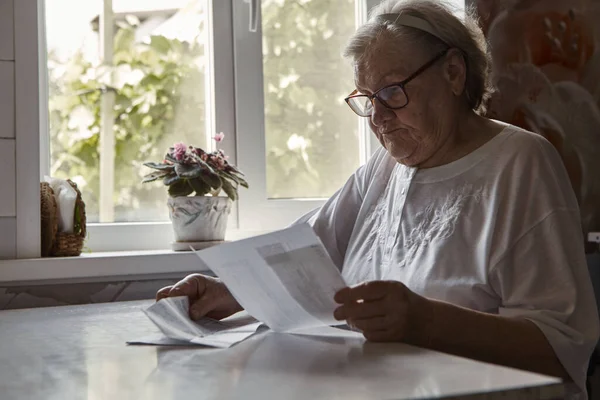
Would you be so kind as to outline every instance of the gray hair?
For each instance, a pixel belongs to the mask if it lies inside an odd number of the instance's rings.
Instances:
[[[480,113],[484,112],[484,106],[492,91],[490,68],[491,62],[487,47],[487,42],[472,10],[465,10],[464,22],[455,16],[456,8],[443,1],[439,0],[385,0],[371,11],[369,21],[358,29],[350,39],[343,53],[344,57],[351,59],[356,64],[360,63],[366,56],[370,47],[382,36],[386,36],[397,42],[409,40],[417,43],[432,53],[440,51],[448,47],[459,49],[463,54],[467,68],[465,86],[464,90],[469,107]],[[377,17],[385,14],[404,14],[423,19],[434,29],[436,35],[418,29],[402,26],[392,21]]]

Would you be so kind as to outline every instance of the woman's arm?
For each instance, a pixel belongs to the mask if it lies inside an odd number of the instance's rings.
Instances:
[[[373,281],[350,288],[346,288],[338,292],[335,298],[337,302],[342,304],[333,315],[339,320],[346,320],[351,325],[361,330],[366,338],[371,341],[400,341],[417,346],[478,360],[559,377],[570,380],[569,375],[563,367],[541,330],[529,320],[482,313],[439,301],[427,299],[412,292],[401,283],[396,281]]]
[[[482,361],[559,377],[568,380],[572,380],[560,361],[543,333],[534,322],[523,318],[515,318],[483,313],[443,302],[421,298],[422,305],[415,307],[414,323],[409,324],[407,335],[408,342],[415,345],[439,351]]]

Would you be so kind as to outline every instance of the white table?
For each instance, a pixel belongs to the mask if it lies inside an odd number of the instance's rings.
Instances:
[[[126,302],[0,312],[0,398],[4,400],[21,399],[86,399],[90,400],[117,399],[195,399],[397,399],[417,398],[522,399],[542,399],[559,398],[563,389],[558,379],[473,361],[400,344],[380,344],[366,343],[362,340],[299,336],[269,332],[255,336],[233,348],[221,350],[193,347],[182,348],[126,345],[124,341],[159,332],[140,310],[150,302]]]

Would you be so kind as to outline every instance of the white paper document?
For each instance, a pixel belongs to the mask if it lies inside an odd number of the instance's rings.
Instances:
[[[202,262],[222,280],[236,299],[248,313],[275,331],[282,332],[296,331],[312,327],[336,325],[340,323],[334,319],[333,313],[337,305],[333,299],[336,292],[346,286],[342,276],[313,230],[307,223],[279,231],[213,247],[195,252]]]
[[[196,252],[201,262],[221,279],[239,303],[251,317],[227,319],[219,321],[208,318],[192,321],[189,316],[189,303],[187,297],[166,298],[159,301],[144,311],[166,337],[149,337],[128,343],[131,344],[188,345],[194,344],[225,348],[244,340],[256,332],[262,322],[274,331],[311,335],[344,336],[358,334],[332,328],[323,331],[326,327],[340,324],[332,315],[337,305],[334,300],[335,293],[347,285],[319,239],[307,223],[264,235],[258,236],[205,249]]]
[[[175,297],[162,299],[143,311],[166,336],[152,336],[128,342],[130,344],[184,345],[201,345],[213,347],[225,348],[243,340],[255,333],[261,323],[248,316],[236,316],[220,321],[208,318],[203,318],[194,322],[189,316],[189,301],[187,297]]]

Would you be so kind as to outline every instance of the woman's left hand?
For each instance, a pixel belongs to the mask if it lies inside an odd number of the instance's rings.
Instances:
[[[334,298],[336,302],[342,304],[334,312],[334,317],[338,320],[346,320],[349,325],[362,331],[366,339],[370,341],[406,341],[410,334],[409,329],[415,328],[412,324],[412,316],[416,313],[423,313],[427,300],[411,291],[398,281],[371,281],[352,287],[347,287],[337,292]]]

